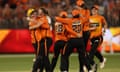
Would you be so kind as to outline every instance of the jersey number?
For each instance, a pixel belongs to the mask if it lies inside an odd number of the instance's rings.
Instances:
[[[80,33],[82,29],[82,27],[80,23],[73,23],[72,26],[72,28],[75,32]]]
[[[60,24],[56,26],[56,32],[58,33],[62,33],[63,31],[63,26],[64,25]]]

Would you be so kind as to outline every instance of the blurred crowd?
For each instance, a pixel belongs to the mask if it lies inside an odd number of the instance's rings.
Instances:
[[[27,28],[28,24],[27,26],[26,13],[29,8],[36,8],[43,7],[47,9],[50,16],[51,17],[57,16],[61,10],[66,9],[69,13],[74,6],[75,8],[76,0],[0,0],[0,29],[3,28]],[[87,7],[90,8],[91,8],[93,4],[98,4],[100,7],[99,13],[104,16],[105,16],[106,19],[108,23],[108,27],[115,27],[120,26],[120,0],[84,0],[86,4]]]

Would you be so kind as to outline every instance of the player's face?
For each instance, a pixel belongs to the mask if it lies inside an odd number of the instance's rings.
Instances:
[[[98,10],[95,8],[93,8],[92,11],[92,15],[94,15],[98,14]]]
[[[40,17],[44,16],[43,12],[40,8],[38,11],[39,18]]]
[[[36,18],[37,16],[37,12],[35,12],[31,14],[31,18]]]

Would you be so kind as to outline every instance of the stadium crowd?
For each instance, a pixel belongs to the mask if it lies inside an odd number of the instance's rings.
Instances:
[[[75,1],[77,0],[0,0],[0,27],[1,29],[8,28],[27,28],[26,16],[26,12],[29,8],[34,7],[34,8],[43,7],[47,9],[49,13],[50,17],[54,17],[54,16],[58,15],[61,10],[66,9],[68,10],[68,13],[75,5]],[[88,8],[89,8],[95,3],[100,5],[100,12],[99,10],[100,14],[101,14],[105,17],[108,23],[108,27],[113,27],[120,26],[120,0],[85,0],[85,2]]]
[[[71,54],[74,48],[76,48],[78,53],[79,67],[79,72],[85,72],[83,67],[87,67],[88,72],[97,72],[97,65],[95,61],[94,60],[94,56],[96,56],[99,60],[100,64],[100,68],[104,68],[104,65],[106,61],[106,58],[100,53],[98,49],[101,44],[102,44],[103,40],[103,36],[107,28],[107,24],[108,22],[108,27],[113,27],[120,26],[120,7],[119,9],[120,1],[118,0],[0,0],[0,28],[5,29],[10,29],[8,28],[14,29],[18,29],[29,28],[31,39],[35,52],[35,60],[33,64],[33,67],[32,72],[37,72],[39,69],[39,72],[43,72],[44,67],[46,71],[47,72],[53,72],[59,55],[59,53],[61,53],[60,72],[69,72],[69,57]],[[54,50],[54,55],[52,59],[52,63],[50,63],[49,56],[49,50],[53,42],[53,35],[51,31],[50,25],[51,23],[54,28],[55,41]],[[88,42],[89,43],[91,48],[88,52],[87,50]],[[62,47],[62,52],[60,52],[60,51]],[[50,21],[54,20],[53,21],[53,22]]]

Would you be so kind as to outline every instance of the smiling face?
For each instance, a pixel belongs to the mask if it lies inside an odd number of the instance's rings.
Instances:
[[[38,12],[34,12],[29,16],[32,18],[36,18],[38,14],[36,13]]]
[[[39,8],[38,13],[39,17],[45,16],[44,15],[44,14],[41,8],[40,10]]]
[[[91,11],[92,15],[94,15],[98,14],[98,9],[94,8],[93,7]]]

